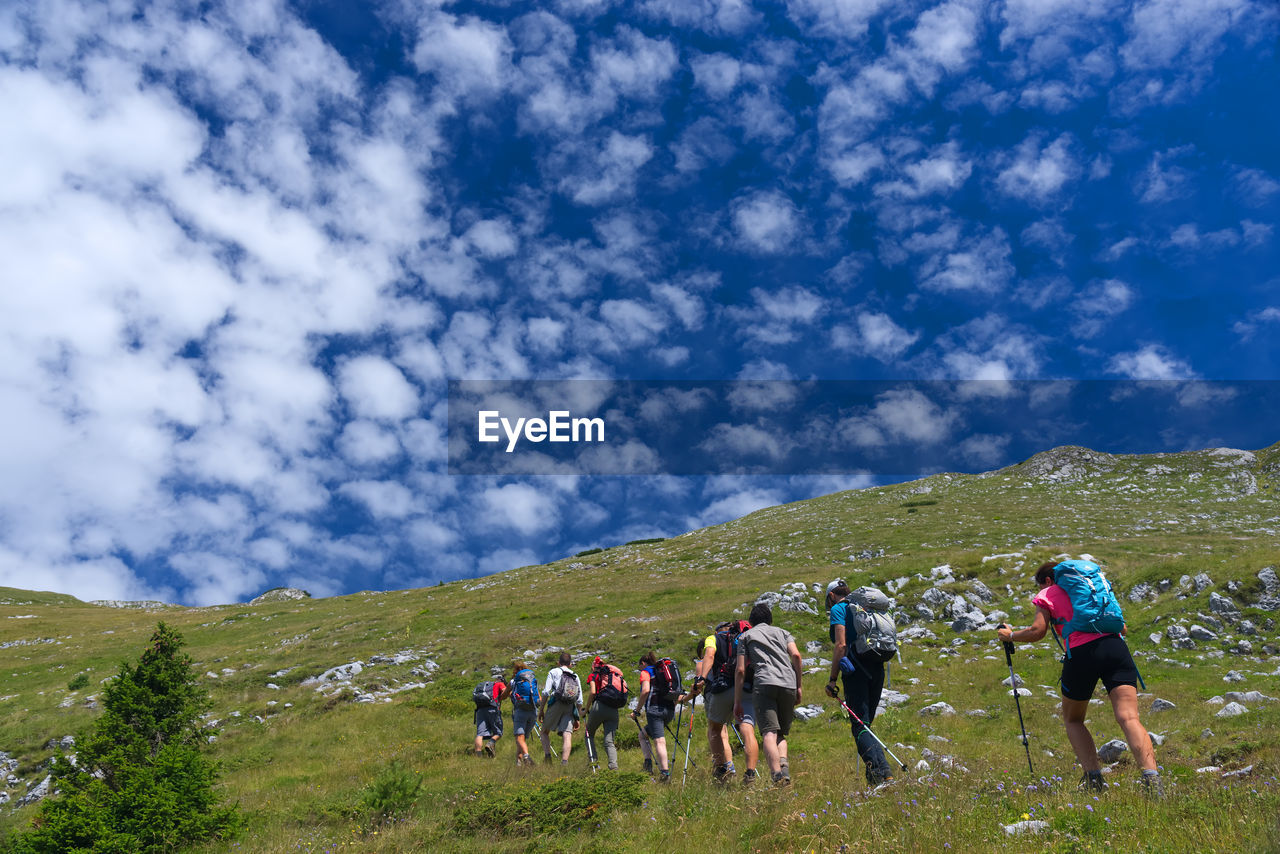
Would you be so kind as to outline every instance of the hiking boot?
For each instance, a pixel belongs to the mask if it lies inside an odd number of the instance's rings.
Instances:
[[[545,764],[551,764],[553,760],[552,754],[548,752],[549,753],[544,753],[543,762]]]
[[[1161,778],[1156,774],[1144,774],[1140,778],[1146,795],[1151,799],[1155,800],[1159,800],[1163,799],[1165,794]]]
[[[1102,778],[1101,772],[1086,772],[1082,778],[1078,788],[1084,790],[1100,792],[1106,789],[1107,785]]]
[[[671,781],[671,775],[669,770],[664,770],[660,772],[660,773],[657,781],[661,784],[669,784]]]
[[[791,784],[791,779],[788,773],[780,770],[772,775],[772,781],[774,785],[781,786],[787,786]]]
[[[713,780],[721,783],[726,782],[736,773],[735,768],[732,762],[728,762],[721,765],[716,765],[713,770]]]
[[[488,758],[495,758],[496,754],[493,745],[492,741],[487,741],[484,743],[483,750],[484,756]]]
[[[752,784],[760,777],[757,769],[749,768],[744,773],[742,780],[742,784],[745,786]]]
[[[645,773],[652,775],[653,771],[653,763],[652,759],[645,759],[643,763],[643,769]]]
[[[878,778],[873,783],[871,789],[872,793],[878,792],[893,785],[896,781],[896,778],[891,774]]]

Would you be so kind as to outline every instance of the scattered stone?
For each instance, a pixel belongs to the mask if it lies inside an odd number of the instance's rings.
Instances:
[[[38,802],[49,795],[51,790],[52,780],[51,775],[45,777],[42,781],[25,795],[17,801],[16,807],[19,808]]]
[[[1150,711],[1155,712],[1163,711],[1176,708],[1176,705],[1172,702],[1161,698],[1157,698],[1152,703]]]
[[[1212,641],[1217,639],[1218,635],[1212,631],[1204,627],[1194,623],[1188,630],[1189,636],[1193,639],[1203,641]]]
[[[1032,834],[1038,834],[1048,830],[1050,826],[1048,822],[1039,820],[1026,820],[1007,825],[1003,825],[1003,829],[1006,834],[1010,836]]]
[[[937,639],[936,634],[927,628],[920,626],[913,626],[898,633],[898,638],[899,642],[918,640],[932,641]]]
[[[352,678],[363,671],[363,662],[357,661],[332,668],[315,677],[310,677],[302,681],[303,685],[321,684],[321,686],[333,684],[350,682]]]
[[[311,598],[311,594],[305,590],[287,587],[280,587],[266,591],[250,601],[249,605],[256,605],[273,602],[285,602]]]
[[[1195,773],[1202,774],[1217,773],[1221,771],[1220,766],[1205,766],[1200,768],[1195,769]]]
[[[1216,613],[1227,615],[1239,615],[1239,608],[1231,599],[1215,592],[1210,594],[1209,606],[1210,610]]]
[[[1015,674],[1014,676],[1004,678],[1000,683],[1008,687],[1016,687],[1021,688],[1025,684],[1023,679]]]
[[[1247,713],[1248,709],[1240,703],[1230,702],[1225,705],[1222,709],[1215,714],[1216,717],[1232,717]]]
[[[274,683],[270,682],[266,684],[267,688],[271,690],[280,690],[280,686]]]
[[[1188,637],[1189,633],[1185,626],[1178,625],[1170,625],[1167,630],[1167,634],[1171,640],[1176,640]]]
[[[1016,689],[1012,689],[1008,692],[1011,697],[1016,691],[1017,695],[1021,697],[1028,697],[1033,695],[1033,693],[1030,689],[1024,688],[1020,688]]]
[[[921,772],[926,772],[930,770],[930,764],[925,760],[922,759],[917,762],[915,766],[915,770]]]
[[[1245,681],[1244,675],[1237,671],[1231,670],[1223,677],[1223,681],[1231,683],[1236,683]]]
[[[1250,765],[1243,768],[1229,772],[1222,773],[1222,779],[1237,779],[1245,777],[1252,773],[1254,766]]]
[[[1214,737],[1214,734],[1212,730],[1206,727],[1200,734],[1200,738],[1203,739]]]
[[[808,641],[805,646],[806,651],[809,653],[818,653],[824,651],[828,645],[818,641]]]
[[[1254,607],[1264,610],[1271,611],[1280,610],[1280,577],[1277,577],[1274,567],[1266,567],[1258,572],[1257,577],[1263,584],[1264,592]]]
[[[1206,704],[1215,705],[1223,705],[1226,701],[1222,696],[1217,695],[1205,700]]]
[[[979,580],[973,579],[970,583],[970,592],[984,603],[989,603],[993,601],[995,597],[987,586]]]
[[[1274,701],[1275,699],[1255,690],[1246,692],[1226,692],[1225,699],[1230,702],[1244,703],[1248,702],[1257,703]]]
[[[768,605],[775,611],[818,615],[817,602],[803,582],[794,582],[781,585],[778,592],[765,592],[756,597],[755,604],[764,603]]]
[[[1132,602],[1136,603],[1144,601],[1153,600],[1157,598],[1157,591],[1149,584],[1144,582],[1136,585],[1131,589],[1128,595],[1128,599]]]
[[[1154,632],[1149,635],[1149,640],[1153,645],[1157,645],[1162,641],[1163,635],[1159,632]]]
[[[940,588],[935,586],[930,588],[922,595],[921,600],[924,604],[932,606],[936,608],[943,608],[950,604],[953,597],[948,593]]]
[[[1154,733],[1148,731],[1148,735],[1154,746],[1162,746],[1165,742],[1167,737],[1165,735]]]
[[[1253,636],[1257,634],[1257,627],[1251,620],[1245,619],[1238,624],[1237,629],[1239,633],[1244,635]]]
[[[1110,763],[1118,761],[1123,754],[1129,750],[1127,743],[1118,739],[1112,739],[1098,748],[1097,753],[1098,757],[1101,762]]]
[[[1197,593],[1201,592],[1207,588],[1214,585],[1214,583],[1207,573],[1199,573],[1194,577],[1193,582],[1195,590]]]
[[[924,716],[953,716],[957,713],[954,708],[945,702],[937,702],[921,709],[918,714]]]
[[[794,716],[800,720],[810,720],[821,716],[825,712],[821,706],[811,704],[794,708]]]

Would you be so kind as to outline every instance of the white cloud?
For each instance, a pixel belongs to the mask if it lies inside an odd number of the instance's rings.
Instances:
[[[480,496],[483,518],[489,526],[499,528],[510,528],[524,535],[528,535],[551,529],[559,522],[558,503],[552,494],[538,490],[526,484],[513,483],[502,486],[485,489]]]
[[[1135,380],[1158,380],[1193,379],[1197,376],[1188,363],[1178,358],[1162,345],[1156,344],[1146,344],[1135,351],[1117,354],[1108,363],[1107,372]]]
[[[518,247],[518,241],[510,225],[502,220],[479,220],[468,229],[464,237],[484,258],[505,258],[514,255]]]
[[[898,324],[888,315],[882,312],[860,311],[857,316],[854,328],[838,325],[832,329],[833,345],[838,349],[850,350],[870,356],[886,364],[896,360],[920,338],[920,332],[909,332]]]
[[[392,481],[376,481],[363,480],[346,483],[336,491],[363,505],[369,514],[378,519],[402,519],[414,511],[414,501],[412,493],[402,484]]]
[[[967,437],[958,443],[956,449],[961,458],[970,464],[982,467],[995,467],[1006,461],[1011,438],[1005,435],[975,434]]]
[[[690,529],[705,527],[721,523],[747,515],[758,510],[777,505],[784,500],[781,492],[760,488],[753,488],[732,493],[713,502],[707,506],[699,513],[686,519],[683,524]]]
[[[1129,308],[1135,297],[1133,289],[1121,280],[1110,279],[1093,282],[1079,294],[1072,304],[1071,309],[1078,319],[1073,329],[1076,333],[1085,338],[1093,338],[1100,334],[1109,320]]]
[[[630,348],[644,345],[655,341],[667,326],[667,321],[662,313],[649,306],[635,300],[626,299],[622,300],[607,300],[602,303],[600,309],[601,318],[609,325],[608,340],[612,343]]]
[[[422,23],[413,53],[413,61],[420,70],[437,75],[443,85],[456,95],[489,95],[501,89],[511,72],[510,64],[512,47],[505,31],[500,27],[473,17],[458,17],[431,8]]]
[[[726,54],[716,53],[698,55],[690,60],[696,84],[712,98],[722,99],[728,96],[737,87],[741,74],[741,63],[736,59]]]
[[[879,395],[869,411],[843,419],[837,426],[838,439],[858,447],[877,448],[890,443],[902,443],[926,445],[936,445],[949,437],[955,423],[955,414],[945,410],[917,389],[895,389]]]
[[[787,15],[804,30],[815,35],[845,39],[857,39],[865,34],[871,20],[879,11],[885,0],[790,0],[786,0]]]
[[[738,198],[731,205],[733,227],[739,243],[750,250],[765,254],[777,254],[793,248],[794,241],[800,236],[802,229],[800,213],[790,199],[776,191],[765,191]]]
[[[953,141],[937,147],[926,157],[903,167],[904,179],[883,182],[874,188],[877,194],[909,199],[917,199],[929,194],[954,192],[964,184],[972,172],[972,163],[961,156],[958,144]]]
[[[1002,158],[1006,163],[997,176],[996,183],[1000,190],[1007,195],[1028,201],[1043,204],[1052,200],[1070,183],[1079,179],[1082,169],[1072,151],[1076,144],[1070,134],[1063,134],[1046,146],[1041,147],[1039,135],[1034,133],[1022,143],[1013,155]]]
[[[1155,153],[1143,173],[1136,178],[1135,189],[1141,202],[1149,204],[1159,204],[1188,195],[1191,190],[1192,173],[1176,162],[1187,157],[1195,150],[1189,146],[1183,146]]]
[[[941,292],[962,291],[991,293],[1003,289],[1013,277],[1014,269],[1009,259],[1011,251],[1006,234],[997,227],[987,234],[959,240],[954,247],[938,246],[944,251],[936,251],[922,263],[918,274],[922,288]],[[941,239],[948,236],[946,230],[937,234]]]
[[[571,156],[577,169],[560,180],[561,187],[575,202],[585,205],[598,205],[634,194],[639,171],[653,157],[653,147],[643,136],[629,136],[612,130],[596,149],[585,151],[574,149]],[[570,157],[565,157],[566,166]]]
[[[656,284],[651,287],[651,292],[656,299],[666,304],[670,311],[678,318],[685,329],[695,331],[701,328],[705,318],[706,310],[702,300],[699,296],[681,287],[670,284]]]
[[[478,560],[476,566],[476,574],[482,576],[505,571],[520,567],[538,564],[542,559],[533,551],[529,549],[498,549],[485,555]]]
[[[948,2],[928,10],[922,14],[908,37],[916,54],[933,62],[950,72],[962,70],[972,58],[977,39],[978,16],[969,2]]]
[[[1245,320],[1237,321],[1231,329],[1245,341],[1250,340],[1258,330],[1260,326],[1273,323],[1280,324],[1280,307],[1270,306],[1250,313]]]
[[[418,393],[396,366],[377,356],[363,355],[348,360],[338,369],[338,384],[342,394],[357,415],[366,418],[390,420],[400,420],[412,417],[418,413],[419,403]]]

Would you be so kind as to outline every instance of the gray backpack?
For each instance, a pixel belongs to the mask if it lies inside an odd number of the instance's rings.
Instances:
[[[899,653],[895,621],[889,612],[890,604],[888,598],[878,588],[863,586],[846,596],[846,637],[853,638],[854,651],[858,658],[869,661],[887,662]]]

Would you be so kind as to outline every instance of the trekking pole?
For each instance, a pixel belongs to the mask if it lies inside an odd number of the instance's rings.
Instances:
[[[745,743],[742,738],[741,734],[736,725],[731,719],[729,723],[733,731],[739,742],[741,748],[745,751]]]
[[[870,735],[880,746],[901,768],[905,772],[908,770],[907,765],[900,760],[874,733],[869,727],[838,695],[836,698],[844,710],[851,718],[854,722],[862,727],[862,731]],[[862,733],[855,734],[855,741],[857,736]]]
[[[594,740],[591,734],[587,733],[584,738],[586,744],[589,761],[593,774],[598,772],[598,768],[597,757],[594,744]]]
[[[547,745],[550,749],[553,755],[558,759],[558,754],[549,737],[547,740]],[[535,723],[534,727],[540,741],[542,737],[542,730],[539,724]]]
[[[1015,674],[1012,662],[1012,655],[1014,651],[1014,647],[1011,641],[1002,642],[1010,674],[1010,682],[1020,723],[1022,743],[1025,749],[1030,773],[1034,776],[1034,770],[1029,749],[1028,738],[1020,706],[1020,696],[1018,692],[1018,679]],[[1002,622],[998,628],[1007,627]]]
[[[696,710],[696,705],[697,695],[695,694],[691,705],[687,743],[685,749],[685,761],[684,770],[682,776],[682,788],[684,787],[689,763],[694,721],[694,713]]]
[[[666,730],[680,750],[685,752],[686,757],[688,758],[688,752],[685,747],[685,746],[679,739],[678,734],[672,731],[670,725],[665,725]],[[690,760],[695,768],[697,768],[696,760],[691,760],[691,757]]]

